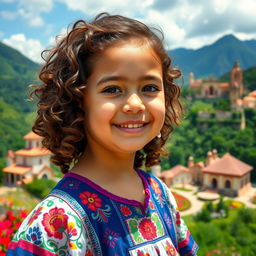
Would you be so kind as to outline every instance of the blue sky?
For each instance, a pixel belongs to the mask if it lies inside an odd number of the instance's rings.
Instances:
[[[211,44],[222,36],[231,33],[243,40],[250,39],[256,39],[256,0],[121,0],[16,0],[0,0],[0,41],[20,51],[26,56],[35,61],[40,62],[40,52],[44,49],[53,45],[55,36],[59,34],[65,34],[68,25],[78,19],[83,19],[90,20],[97,14],[102,11],[106,11],[112,14],[119,14],[138,19],[149,25],[161,27],[165,35],[165,44],[168,49],[183,47],[196,49],[204,45]]]

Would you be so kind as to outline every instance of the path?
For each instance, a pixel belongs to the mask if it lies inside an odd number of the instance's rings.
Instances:
[[[191,203],[191,207],[188,209],[184,211],[180,212],[181,216],[192,215],[198,212],[202,209],[204,202],[197,199],[197,196],[193,194],[197,191],[197,187],[192,187],[192,186],[188,188],[193,190],[191,191],[184,191],[172,188],[171,187],[171,191],[173,191],[187,198]]]

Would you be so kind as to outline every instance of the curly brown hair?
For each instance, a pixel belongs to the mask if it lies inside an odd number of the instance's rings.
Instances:
[[[161,138],[156,138],[146,144],[142,150],[136,152],[134,164],[134,168],[141,167],[144,161],[146,166],[151,166],[160,162],[160,156],[164,151],[163,147],[170,133],[173,129],[174,124],[178,125],[182,115],[182,107],[179,100],[180,92],[179,86],[174,83],[174,79],[178,78],[182,75],[179,69],[171,67],[171,60],[163,46],[163,34],[159,29],[151,28],[139,21],[118,15],[110,15],[107,13],[101,13],[95,17],[92,22],[81,20],[76,21],[67,35],[57,41],[56,46],[42,52],[42,58],[46,61],[39,74],[39,78],[44,83],[40,85],[32,85],[34,89],[31,94],[31,99],[35,95],[38,99],[38,105],[37,117],[32,128],[33,132],[43,137],[42,144],[53,153],[51,160],[54,164],[60,166],[63,173],[68,172],[71,166],[77,162],[84,151],[86,144],[87,144],[84,125],[83,92],[86,86],[86,81],[92,71],[91,58],[97,53],[104,51],[106,48],[118,43],[127,41],[127,39],[141,39],[148,43],[159,57],[162,63],[166,113],[164,124],[161,130]]]

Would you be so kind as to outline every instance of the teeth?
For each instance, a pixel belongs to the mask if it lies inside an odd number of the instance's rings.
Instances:
[[[143,124],[126,124],[122,125],[119,125],[120,127],[125,128],[132,128],[130,129],[135,128],[139,128],[143,126]]]

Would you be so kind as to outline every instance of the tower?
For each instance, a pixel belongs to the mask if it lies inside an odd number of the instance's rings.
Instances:
[[[240,67],[238,62],[235,62],[233,67],[230,73],[230,96],[231,108],[233,109],[237,109],[237,106],[238,108],[237,100],[241,98],[243,94],[243,72],[241,68]]]

